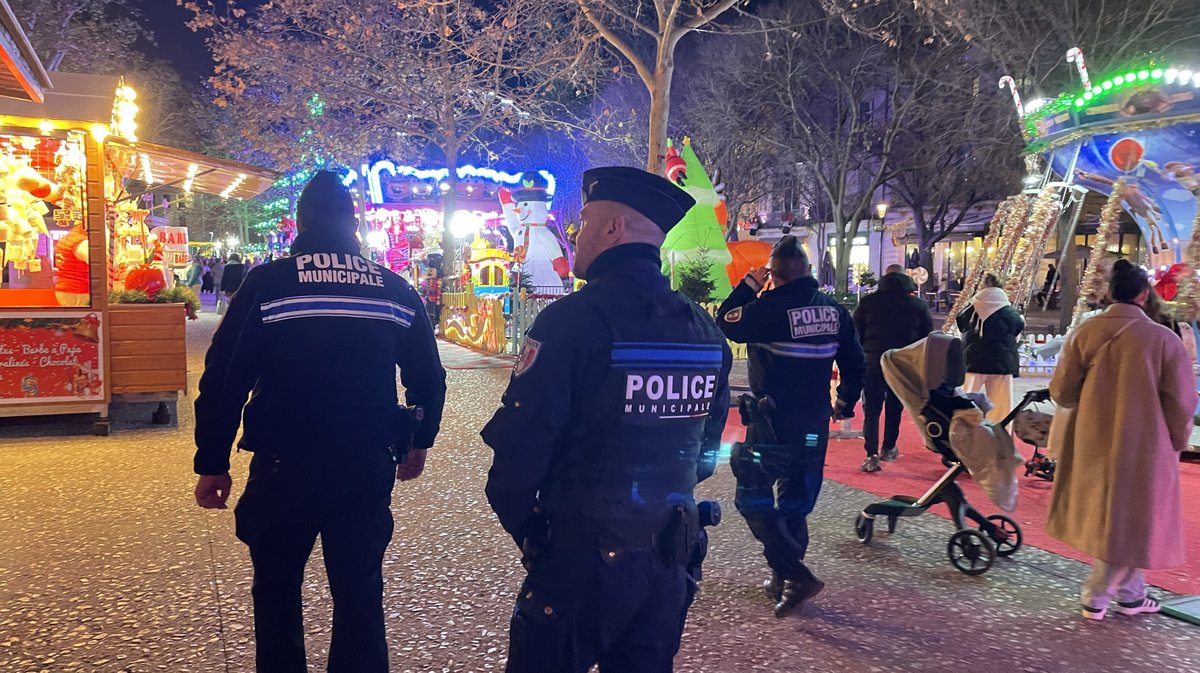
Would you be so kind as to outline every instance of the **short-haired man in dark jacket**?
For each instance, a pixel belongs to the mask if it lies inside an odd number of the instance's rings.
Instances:
[[[861,468],[865,472],[880,471],[880,460],[895,461],[899,454],[897,444],[902,408],[901,402],[887,385],[882,373],[881,356],[888,350],[905,347],[933,332],[932,316],[925,302],[915,296],[918,287],[899,265],[891,265],[881,279],[877,291],[862,298],[853,315],[854,323],[866,356],[863,405],[864,421],[864,444],[867,456]],[[879,415],[886,406],[882,457],[879,450]]]
[[[773,573],[763,588],[775,602],[775,615],[781,617],[818,594],[825,586],[805,564],[809,535],[807,517],[813,510],[822,486],[831,415],[836,420],[850,417],[861,394],[864,356],[848,311],[820,289],[799,238],[787,234],[774,246],[769,269],[752,269],[718,309],[718,326],[729,340],[748,344],[748,374],[754,400],[742,399],[739,406],[750,418],[745,442],[737,443],[731,453],[731,466],[737,481],[735,504],[753,534],[764,546],[763,553]],[[836,401],[831,408],[829,386],[835,361],[841,378]],[[774,287],[763,291],[769,276]],[[750,414],[755,407],[763,413]]]
[[[239,447],[254,452],[246,488],[235,509],[236,534],[249,548],[252,563],[257,671],[307,671],[300,595],[305,566],[319,534],[333,601],[334,624],[327,667],[331,673],[387,673],[389,660],[382,601],[382,560],[394,528],[390,505],[393,482],[419,477],[438,430],[445,397],[445,375],[431,328],[417,292],[403,278],[359,255],[353,199],[333,173],[321,171],[307,184],[297,204],[299,233],[288,257],[252,269],[237,290],[208,350],[196,404],[195,496],[200,507],[224,509],[231,490],[229,454],[240,422],[244,428]],[[400,366],[407,404],[423,408],[423,420],[397,408],[396,366]]]

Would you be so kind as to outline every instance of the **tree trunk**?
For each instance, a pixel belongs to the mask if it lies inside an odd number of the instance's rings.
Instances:
[[[838,232],[835,239],[836,243],[835,272],[835,289],[839,292],[849,292],[850,262],[853,244],[853,234],[847,231],[847,225],[834,225]]]
[[[442,195],[442,239],[441,243],[442,255],[442,275],[447,278],[456,278],[460,270],[455,258],[455,251],[458,246],[458,242],[451,230],[451,225],[456,209],[456,200],[458,157],[457,151],[446,150],[446,166],[448,170],[446,181],[450,188]],[[435,189],[441,189],[439,184]]]
[[[673,63],[669,57],[664,62],[660,62],[652,82],[648,87],[650,98],[649,129],[649,148],[647,164],[647,171],[656,175],[662,175],[664,170],[668,125],[670,110],[670,92],[673,75]]]

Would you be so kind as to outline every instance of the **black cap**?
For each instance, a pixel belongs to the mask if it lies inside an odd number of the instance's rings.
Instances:
[[[646,217],[665,232],[669,232],[696,203],[688,193],[663,177],[633,167],[601,167],[585,171],[582,178],[583,205],[593,201],[614,201],[632,208]]]
[[[303,189],[297,204],[297,218],[299,226],[305,230],[333,229],[338,230],[354,230],[356,225],[354,199],[335,172],[322,170],[316,172]]]
[[[538,173],[534,172],[526,172],[521,176],[519,184],[512,194],[514,201],[520,202],[537,201],[549,201],[550,199],[548,192],[548,183],[546,179]]]

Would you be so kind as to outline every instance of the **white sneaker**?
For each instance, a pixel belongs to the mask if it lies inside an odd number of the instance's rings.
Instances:
[[[1084,618],[1095,621],[1102,621],[1106,616],[1108,608],[1107,607],[1095,608],[1085,605],[1081,607],[1081,613]]]
[[[1162,610],[1159,602],[1146,596],[1142,600],[1129,603],[1125,602],[1117,602],[1116,611],[1120,614],[1130,616],[1151,613],[1158,613]]]

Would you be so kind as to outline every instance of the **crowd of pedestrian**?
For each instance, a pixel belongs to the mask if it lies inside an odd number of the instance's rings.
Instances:
[[[762,585],[780,618],[819,595],[825,585],[808,566],[809,517],[821,490],[831,420],[848,419],[863,400],[865,473],[897,459],[902,406],[883,375],[883,354],[919,341],[934,330],[930,311],[902,266],[893,265],[852,313],[820,290],[801,240],[785,235],[772,250],[768,267],[748,272],[712,317],[674,290],[661,272],[661,245],[696,201],[669,180],[637,169],[617,167],[587,170],[573,272],[588,284],[545,308],[528,331],[499,408],[480,434],[494,453],[484,493],[504,530],[511,536],[527,573],[512,610],[506,671],[517,673],[669,672],[697,586],[711,520],[692,490],[714,472],[730,403],[731,341],[747,344],[750,390],[736,405],[748,430],[731,454],[736,509],[760,544],[771,574]],[[405,280],[358,254],[353,200],[335,174],[321,171],[300,195],[293,255],[250,271],[237,255],[188,267],[187,282],[232,296],[212,343],[196,404],[195,500],[204,508],[225,508],[232,489],[228,460],[240,424],[245,428],[237,447],[253,452],[248,482],[234,512],[238,538],[248,546],[252,562],[258,671],[306,671],[301,601],[304,565],[320,536],[335,608],[329,672],[386,673],[389,659],[382,605],[383,555],[393,533],[390,499],[394,481],[419,478],[440,427],[447,386],[423,296]],[[1176,454],[1186,443],[1197,398],[1187,353],[1162,320],[1144,271],[1118,262],[1112,273],[1107,307],[1068,338],[1050,390],[1064,411],[1055,422],[1061,461],[1047,531],[1097,559],[1082,594],[1084,616],[1102,620],[1113,600],[1124,615],[1158,611],[1146,590],[1141,569],[1173,566],[1183,561]],[[1023,321],[995,275],[987,275],[968,308],[955,318],[964,342],[968,388],[991,400],[993,421],[1009,414]],[[841,379],[832,401],[828,383],[836,363]],[[407,395],[398,406],[396,366]],[[312,274],[314,268],[343,270],[331,277]]]
[[[208,294],[214,295],[218,314],[223,314],[231,297],[241,286],[244,276],[251,270],[268,262],[267,258],[260,256],[249,256],[244,259],[239,253],[233,253],[227,256],[215,256],[207,257],[199,255],[193,256],[188,266],[184,269],[181,282],[195,293],[199,297]]]

